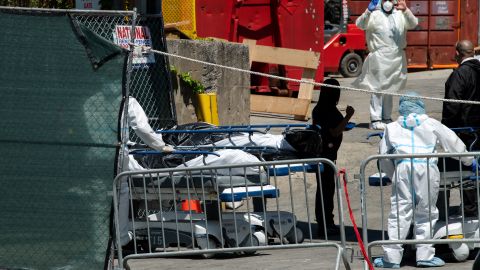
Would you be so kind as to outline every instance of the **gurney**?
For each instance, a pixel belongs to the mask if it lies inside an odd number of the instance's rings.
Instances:
[[[156,232],[156,239],[165,239],[161,241],[153,243],[154,249],[163,245],[167,246],[172,245],[169,235],[174,232],[178,243],[184,246],[192,246],[194,242],[201,248],[207,248],[203,244],[209,243],[198,239],[199,231],[203,231],[214,238],[216,243],[221,243],[225,247],[244,244],[245,239],[239,242],[230,240],[223,243],[219,240],[224,239],[219,231],[233,231],[227,228],[225,224],[242,224],[246,222],[255,229],[246,235],[244,226],[240,233],[240,238],[250,236],[250,244],[254,242],[260,244],[265,243],[267,236],[278,237],[287,242],[296,241],[300,244],[303,240],[303,233],[296,226],[296,219],[294,215],[288,212],[276,213],[263,212],[259,213],[252,212],[244,213],[234,211],[233,215],[219,211],[219,204],[210,203],[208,207],[204,204],[202,212],[208,212],[204,214],[192,212],[188,220],[178,217],[178,209],[175,202],[197,200],[203,202],[228,202],[239,201],[250,198],[258,198],[262,205],[266,198],[276,198],[280,194],[278,189],[268,184],[268,172],[263,168],[248,168],[238,170],[233,174],[231,169],[227,172],[221,170],[211,171],[205,170],[191,171],[186,174],[156,174],[151,177],[132,177],[131,198],[142,203],[147,209],[150,201],[173,201],[174,205],[169,208],[173,211],[163,212],[162,224],[158,223],[158,219],[151,216],[147,219],[153,221],[147,224],[143,220],[139,222],[134,219],[131,223],[137,225],[130,228],[145,250],[145,238],[149,235],[153,237],[152,232]],[[218,152],[194,151],[176,151],[175,154],[200,154],[205,166],[208,155],[218,156]],[[140,150],[131,153],[138,155],[160,155],[164,153],[153,151]],[[159,229],[167,230],[167,234],[159,238],[158,233]],[[244,151],[235,150],[237,155]],[[153,248],[151,240],[149,248]],[[165,214],[170,217],[165,220]],[[238,237],[239,232],[234,234]],[[256,207],[262,209],[264,206]],[[146,208],[145,212],[150,213]],[[171,230],[176,227],[176,231]],[[187,237],[190,233],[191,237]]]
[[[280,153],[285,153],[294,154],[306,149],[298,149],[302,146],[296,143],[293,138],[289,137],[289,133],[296,132],[306,132],[312,134],[318,133],[318,139],[311,142],[317,145],[321,145],[321,138],[319,134],[320,127],[306,124],[288,124],[266,125],[228,126],[215,126],[204,123],[198,123],[200,126],[189,127],[179,126],[169,130],[158,130],[157,132],[162,134],[166,143],[175,146],[176,149],[201,149],[207,147],[234,147],[267,147],[271,149],[275,149]],[[268,132],[274,129],[280,129],[281,135],[275,135]],[[322,150],[318,148],[314,150]]]
[[[320,163],[314,166],[306,164],[290,164],[286,166],[280,165],[261,168],[234,172],[192,171],[185,175],[156,175],[157,180],[149,181],[142,179],[132,179],[134,184],[132,198],[138,200],[151,200],[157,199],[161,196],[162,200],[171,200],[175,201],[188,200],[228,202],[235,202],[254,197],[254,209],[259,212],[249,212],[248,218],[250,224],[254,223],[257,229],[263,227],[264,234],[273,237],[279,237],[282,242],[303,242],[303,232],[296,227],[296,219],[294,215],[288,212],[276,213],[265,212],[265,199],[278,197],[280,193],[278,189],[268,184],[269,177],[274,177],[286,175],[296,172],[320,172],[324,169]],[[273,128],[283,128],[282,134],[293,128],[302,127],[308,129],[311,125],[294,124],[292,125],[269,125],[227,126],[210,128],[198,130],[166,130],[160,131],[163,135],[170,134],[214,134],[211,143],[199,145],[194,143],[190,140],[185,143],[185,138],[179,139],[166,138],[166,142],[172,144],[181,144],[174,147],[179,150],[172,154],[200,154],[202,158],[195,160],[182,160],[183,167],[209,165],[206,161],[209,155],[215,155],[215,151],[239,150],[253,154],[258,158],[255,162],[268,160],[289,159],[299,159],[296,150],[281,135],[265,136],[254,136],[258,134],[264,135]],[[132,153],[139,155],[160,155],[163,153],[152,151],[141,150]],[[312,149],[318,151],[318,145],[321,145],[321,138],[318,132],[306,131],[318,136]],[[215,220],[228,217],[221,214],[214,216]],[[210,221],[212,213],[216,213],[218,209],[210,210]],[[239,212],[240,217],[246,215]],[[297,148],[303,141],[299,144],[294,144]],[[223,134],[223,138],[216,135]],[[236,162],[227,162],[227,164]]]
[[[321,151],[321,137],[319,133],[320,127],[307,124],[240,125],[224,126],[215,126],[207,124],[203,124],[199,129],[194,130],[177,128],[169,130],[158,130],[164,137],[167,143],[175,145],[175,148],[181,150],[201,150],[214,151],[222,149],[238,149],[251,153],[263,161],[299,159],[309,157],[318,157]],[[311,167],[304,167],[300,164],[291,164],[289,168],[283,167],[268,168],[269,174],[279,176],[294,172],[306,170],[310,172],[315,172],[315,168]],[[289,132],[306,132],[297,139],[293,136],[289,135]],[[192,139],[187,139],[184,137],[181,139],[172,138],[173,134],[192,137]],[[283,135],[275,135],[268,132],[278,128]],[[353,128],[355,124],[349,122],[349,128]],[[200,138],[194,136],[204,136]]]
[[[231,172],[227,170],[199,170],[191,171],[187,174],[180,173],[162,174],[155,174],[147,179],[144,177],[133,177],[133,186],[152,191],[163,190],[167,193],[173,194],[179,199],[188,199],[183,196],[195,196],[200,200],[218,199],[217,194],[222,193],[226,189],[250,186],[263,186],[269,183],[267,174],[263,167],[241,169]],[[175,151],[170,154],[179,155],[197,155],[197,158],[182,163],[185,163],[175,168],[198,167],[212,165],[218,165],[217,160],[209,159],[209,156],[218,157],[221,163],[220,154],[226,153],[226,157],[234,155],[236,159],[244,160],[244,163],[249,163],[258,162],[259,160],[253,156],[243,151],[237,150],[221,150],[217,152],[203,151]],[[141,155],[145,156],[158,155],[165,155],[165,153],[149,150],[131,151],[132,155]],[[201,189],[203,192],[196,192]],[[158,169],[156,168],[147,168],[150,169]],[[195,192],[193,195],[192,190]]]

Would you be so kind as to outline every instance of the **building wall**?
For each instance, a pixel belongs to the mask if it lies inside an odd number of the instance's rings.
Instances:
[[[174,66],[179,72],[191,72],[191,76],[202,83],[206,87],[207,91],[217,91],[217,96],[218,110],[220,125],[237,124],[250,124],[250,78],[249,74],[214,67],[179,59],[174,57],[169,57],[170,65]],[[171,53],[204,61],[249,70],[249,66],[248,47],[239,43],[193,40],[175,40],[167,40],[168,51]],[[172,81],[173,87],[178,124],[192,123],[197,121],[195,111],[196,101],[191,89],[182,84],[178,77],[174,77]]]

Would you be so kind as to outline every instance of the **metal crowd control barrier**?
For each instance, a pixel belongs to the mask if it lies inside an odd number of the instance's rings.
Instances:
[[[308,190],[309,186],[316,186],[316,173],[320,173],[324,166],[331,166],[336,174],[337,168],[331,160],[319,158],[315,159],[291,160],[217,166],[190,167],[124,172],[115,177],[113,188],[115,228],[118,263],[121,267],[128,267],[128,261],[132,259],[198,255],[209,258],[219,253],[252,254],[263,250],[326,247],[336,247],[335,269],[339,269],[342,258],[346,269],[351,269],[344,253],[345,245],[344,214],[342,204],[342,187],[337,176],[336,182],[338,218],[340,227],[340,242],[329,239],[329,234],[324,237],[325,241],[316,238],[314,214],[315,192]],[[130,214],[128,229],[131,239],[132,253],[124,257],[121,242],[122,231],[121,215],[125,215],[127,210]],[[128,187],[129,206],[120,208],[119,203],[122,199],[119,190],[126,183]],[[234,206],[227,210],[223,203],[230,203]],[[243,202],[243,206],[234,205]]]
[[[461,261],[466,260],[470,250],[480,246],[479,224],[480,208],[477,199],[477,206],[476,215],[467,217],[462,206],[464,202],[463,196],[465,191],[470,190],[474,191],[477,198],[480,196],[479,173],[478,167],[467,167],[458,160],[462,157],[473,157],[478,160],[480,152],[469,152],[467,153],[450,153],[416,154],[403,155],[398,154],[369,156],[360,166],[360,183],[363,237],[363,241],[369,257],[372,258],[372,250],[373,246],[404,244],[412,245],[419,244],[428,244],[448,246],[454,259]],[[431,181],[427,181],[428,195],[427,202],[433,201],[432,196],[438,196],[433,190],[438,183],[439,193],[436,205],[428,203],[428,229],[431,235],[425,239],[408,239],[388,240],[386,235],[388,235],[385,213],[389,214],[390,197],[398,202],[398,187],[396,181],[389,178],[385,172],[387,168],[382,168],[382,164],[387,164],[381,161],[391,161],[394,174],[399,172],[397,164],[405,161],[413,169],[408,172],[409,189],[413,198],[412,207],[413,216],[410,226],[416,223],[415,215],[417,203],[415,201],[416,195],[412,182],[415,172],[414,164],[421,163],[427,164],[424,174]],[[380,195],[379,204],[366,205],[368,194],[373,192]],[[399,207],[398,203],[389,215],[396,220],[396,228],[400,227]],[[381,229],[381,239],[369,239],[369,230]],[[459,189],[459,196],[455,198],[450,198],[449,193],[451,189]],[[439,169],[438,179],[434,180],[436,173],[430,164],[437,164]],[[456,208],[449,205],[449,200],[459,204]],[[383,189],[388,185],[392,185],[391,192]],[[369,202],[375,201],[370,194]],[[363,269],[368,269],[366,262]],[[399,233],[395,236],[400,236],[400,230],[396,229]],[[367,189],[367,182],[371,187]],[[437,222],[437,215],[441,216]]]

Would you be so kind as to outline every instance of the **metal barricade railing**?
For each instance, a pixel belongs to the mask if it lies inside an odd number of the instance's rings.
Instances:
[[[316,223],[325,222],[325,213],[322,221],[314,222],[315,192],[309,192],[309,187],[316,187],[316,174],[320,175],[323,167],[329,165],[337,176],[337,167],[329,159],[310,159],[262,162],[216,166],[172,168],[125,172],[120,174],[115,178],[113,187],[117,253],[119,266],[126,267],[129,259],[197,255],[208,258],[218,253],[235,253],[252,254],[258,251],[295,248],[336,247],[335,269],[339,269],[342,258],[346,269],[351,269],[344,253],[345,245],[344,215],[342,204],[342,186],[336,176],[335,180],[337,199],[335,207],[338,211],[338,219],[340,227],[340,241],[333,241],[327,233],[322,241],[315,236]],[[130,238],[131,254],[124,256],[122,250],[122,236],[126,235],[124,229],[126,212],[130,213],[128,228]],[[125,199],[128,195],[128,207],[118,205]],[[231,203],[231,209],[225,209],[224,203]],[[241,201],[243,205],[236,205]]]
[[[410,245],[423,244],[448,244],[454,259],[461,261],[468,257],[468,251],[480,246],[479,227],[478,218],[480,214],[480,208],[477,200],[476,205],[477,209],[473,217],[466,217],[463,207],[464,202],[463,195],[466,190],[475,191],[477,199],[480,194],[479,175],[478,167],[471,167],[462,165],[461,158],[473,157],[478,160],[480,152],[463,153],[403,154],[377,155],[371,156],[362,162],[360,168],[360,185],[362,217],[363,241],[369,257],[372,258],[372,247],[381,245],[388,246],[406,244]],[[422,239],[407,239],[406,233],[417,221],[423,225],[427,235]],[[369,239],[369,230],[379,230],[382,238]],[[451,189],[459,189],[459,198],[449,198],[448,194]],[[367,204],[377,199],[371,197],[373,192],[380,195],[379,204]],[[390,234],[394,239],[387,239],[388,233],[388,227],[386,223],[389,212],[389,223],[392,224]],[[449,200],[460,204],[457,210],[449,205]],[[425,205],[427,201],[427,210],[424,214],[420,208]],[[407,167],[398,168],[401,163],[406,163]],[[393,186],[390,191],[384,188],[389,185]],[[424,164],[422,169],[413,164]],[[408,191],[399,189],[403,187],[407,187]],[[423,219],[417,218],[416,214],[420,215]],[[414,229],[412,238],[416,238]],[[368,269],[367,262],[363,268]],[[405,215],[409,210],[413,213]],[[421,191],[423,187],[427,192]],[[422,179],[427,181],[417,181]],[[406,208],[401,208],[407,204]]]

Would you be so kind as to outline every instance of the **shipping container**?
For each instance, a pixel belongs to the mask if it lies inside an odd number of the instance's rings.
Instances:
[[[446,68],[457,67],[454,60],[455,52],[454,46],[457,41],[463,39],[469,39],[475,44],[478,40],[479,19],[478,15],[479,5],[478,0],[445,0],[441,1],[433,0],[428,1],[407,1],[407,4],[415,16],[419,19],[419,23],[417,27],[407,33],[407,46],[406,50],[407,60],[409,68]],[[353,23],[358,16],[364,12],[370,1],[358,0],[350,0],[350,12]]]

